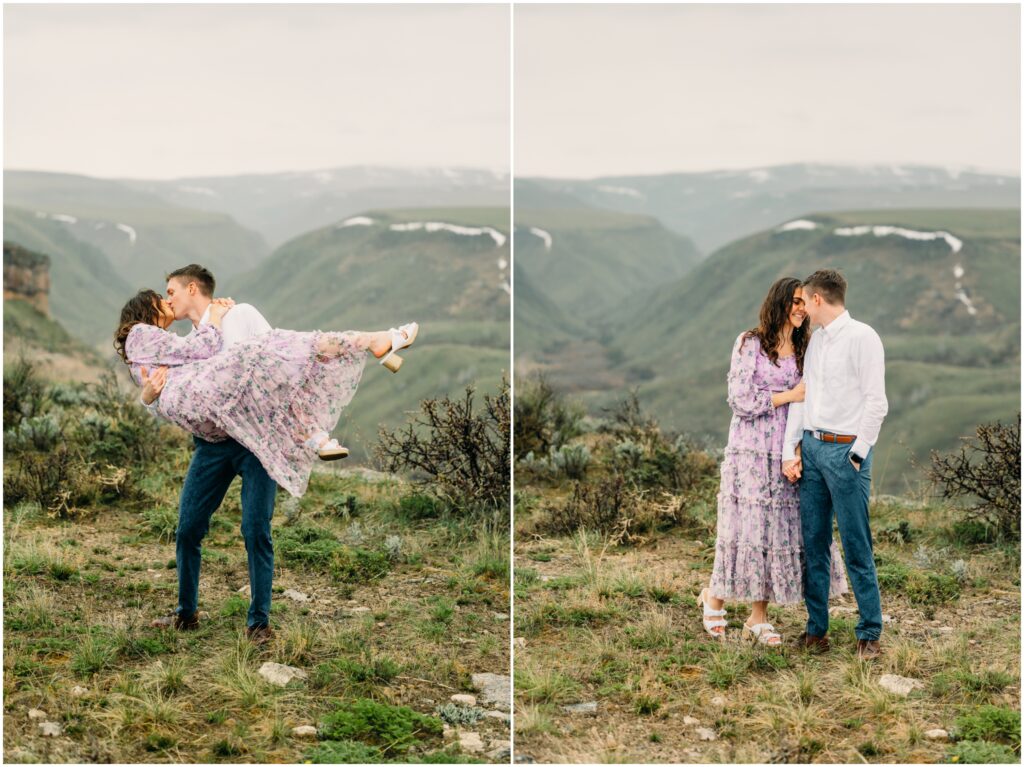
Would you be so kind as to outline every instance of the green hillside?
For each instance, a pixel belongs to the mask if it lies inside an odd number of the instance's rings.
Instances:
[[[392,375],[371,360],[355,400],[344,416],[338,434],[351,442],[355,457],[365,457],[365,450],[375,438],[378,423],[398,425],[423,397],[459,393],[468,383],[475,383],[481,393],[495,391],[503,373],[509,370],[510,304],[508,291],[510,249],[507,209],[461,208],[366,212],[360,218],[372,219],[372,225],[329,226],[283,244],[257,269],[242,277],[223,281],[219,293],[256,305],[273,326],[304,330],[375,330],[414,320],[421,324],[420,337],[399,374]],[[430,222],[466,227],[470,233],[416,229],[401,232],[390,227]]]
[[[508,206],[509,178],[505,172],[470,168],[409,168],[374,166],[350,166],[307,171],[153,180],[123,179],[123,185],[156,196],[174,205],[227,214],[247,228],[260,233],[274,248],[301,235],[369,209],[390,210],[431,206],[448,209],[469,205]]]
[[[688,276],[616,309],[610,316],[619,333],[606,345],[627,384],[639,386],[641,400],[667,428],[724,441],[729,421],[724,384],[734,337],[756,322],[758,308],[770,284],[780,276],[804,277],[819,267],[841,268],[849,282],[847,304],[853,316],[872,325],[881,335],[887,351],[887,387],[891,410],[883,429],[877,470],[883,490],[905,491],[911,452],[922,458],[932,449],[950,449],[982,420],[1014,417],[1020,405],[1020,265],[1019,214],[1015,211],[953,211],[863,212],[802,216],[819,224],[816,230],[777,231],[778,227],[738,241],[714,253]],[[912,230],[945,231],[962,240],[962,250],[955,252],[945,240],[918,240],[897,236],[838,236],[834,229],[865,224],[901,226]],[[622,398],[622,389],[600,389],[575,380],[575,387],[594,408]],[[957,296],[956,267],[964,269],[959,282],[975,313]],[[561,380],[572,376],[553,358],[545,360]]]
[[[4,194],[6,203],[30,211],[39,218],[62,226],[77,240],[102,250],[123,279],[134,287],[159,287],[167,271],[195,261],[206,266],[219,278],[232,276],[255,266],[269,253],[269,247],[260,235],[244,228],[225,213],[198,210],[171,204],[158,197],[114,181],[64,174],[6,170],[4,174]]]
[[[1020,205],[1020,178],[929,166],[846,166],[815,164],[791,164],[778,166],[691,173],[606,177],[591,179],[516,179],[516,206],[565,207],[567,199],[576,199],[582,205],[655,217],[668,228],[692,239],[703,253],[709,253],[729,243],[811,210],[832,211],[871,209],[900,210],[934,208],[957,209],[1016,208]]]
[[[699,261],[699,255],[690,241],[667,230],[650,217],[579,208],[538,209],[534,208],[516,208],[516,261],[533,285],[564,312],[600,330],[607,308],[631,296],[682,276]]]
[[[91,346],[109,345],[121,307],[134,290],[98,248],[76,239],[65,225],[47,218],[39,218],[29,211],[4,206],[4,239],[51,257],[49,309],[54,318],[76,338]]]

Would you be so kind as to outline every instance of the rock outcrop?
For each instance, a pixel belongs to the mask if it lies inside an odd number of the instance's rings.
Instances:
[[[26,300],[45,315],[49,316],[48,298],[50,287],[50,260],[48,256],[31,251],[13,243],[4,242],[3,251],[3,300]]]

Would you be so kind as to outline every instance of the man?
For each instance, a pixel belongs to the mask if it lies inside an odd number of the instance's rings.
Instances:
[[[789,407],[782,470],[791,482],[800,481],[800,513],[806,564],[803,577],[808,623],[802,642],[807,649],[820,652],[830,648],[827,636],[833,514],[837,520],[848,572],[861,616],[856,628],[858,658],[871,659],[879,656],[882,616],[868,515],[873,449],[888,408],[884,379],[884,350],[878,334],[869,326],[852,318],[845,307],[846,281],[836,270],[818,270],[802,284],[806,311],[812,325],[820,326],[811,336],[804,363],[805,402]]]
[[[247,552],[251,600],[247,618],[246,636],[258,643],[264,643],[273,637],[269,622],[274,558],[270,524],[274,508],[277,486],[254,454],[222,432],[224,438],[210,441],[193,437],[195,447],[179,502],[179,520],[176,535],[176,558],[179,587],[178,606],[174,614],[153,621],[153,626],[189,630],[198,627],[198,596],[202,541],[208,531],[211,516],[220,505],[235,476],[241,476],[242,532]],[[166,298],[174,313],[175,320],[190,319],[194,329],[208,321],[215,285],[214,275],[201,266],[192,264],[167,274]],[[272,329],[264,317],[250,304],[236,304],[224,315],[221,328],[224,347]],[[165,368],[149,375],[144,371],[143,402],[150,408],[163,386]]]

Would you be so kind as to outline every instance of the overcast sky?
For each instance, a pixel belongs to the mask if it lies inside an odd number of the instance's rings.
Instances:
[[[77,172],[90,175],[159,178],[310,169],[359,164],[406,166],[468,166],[509,171],[510,26],[508,5],[465,6],[97,5],[4,5],[4,168]]]
[[[752,167],[798,161],[956,165],[1020,173],[1020,11],[1018,6],[854,5],[668,6],[520,5],[515,8],[515,175],[587,176]]]

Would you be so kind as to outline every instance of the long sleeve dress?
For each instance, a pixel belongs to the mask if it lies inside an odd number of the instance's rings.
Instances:
[[[771,394],[791,389],[801,380],[795,357],[779,358],[777,366],[770,361],[756,337],[745,338],[742,334],[734,344],[728,378],[728,402],[733,412],[722,465],[718,505],[716,552],[709,592],[714,597],[742,601],[768,601],[783,605],[802,601],[803,546],[800,519],[798,485],[789,482],[782,473],[782,454],[788,406],[773,407]],[[845,567],[833,542],[831,592],[833,596],[846,592]]]
[[[317,453],[302,444],[312,433],[333,431],[343,407],[351,401],[364,369],[366,351],[357,347],[348,333],[299,332],[279,329],[238,342],[223,351],[220,329],[204,324],[184,338],[152,325],[138,324],[130,331],[124,346],[135,382],[141,383],[140,369],[168,366],[166,383],[157,401],[158,414],[189,432],[208,441],[222,441],[224,432],[255,454],[271,477],[295,497],[304,494]],[[325,334],[335,341],[331,355],[317,354],[318,342]]]

